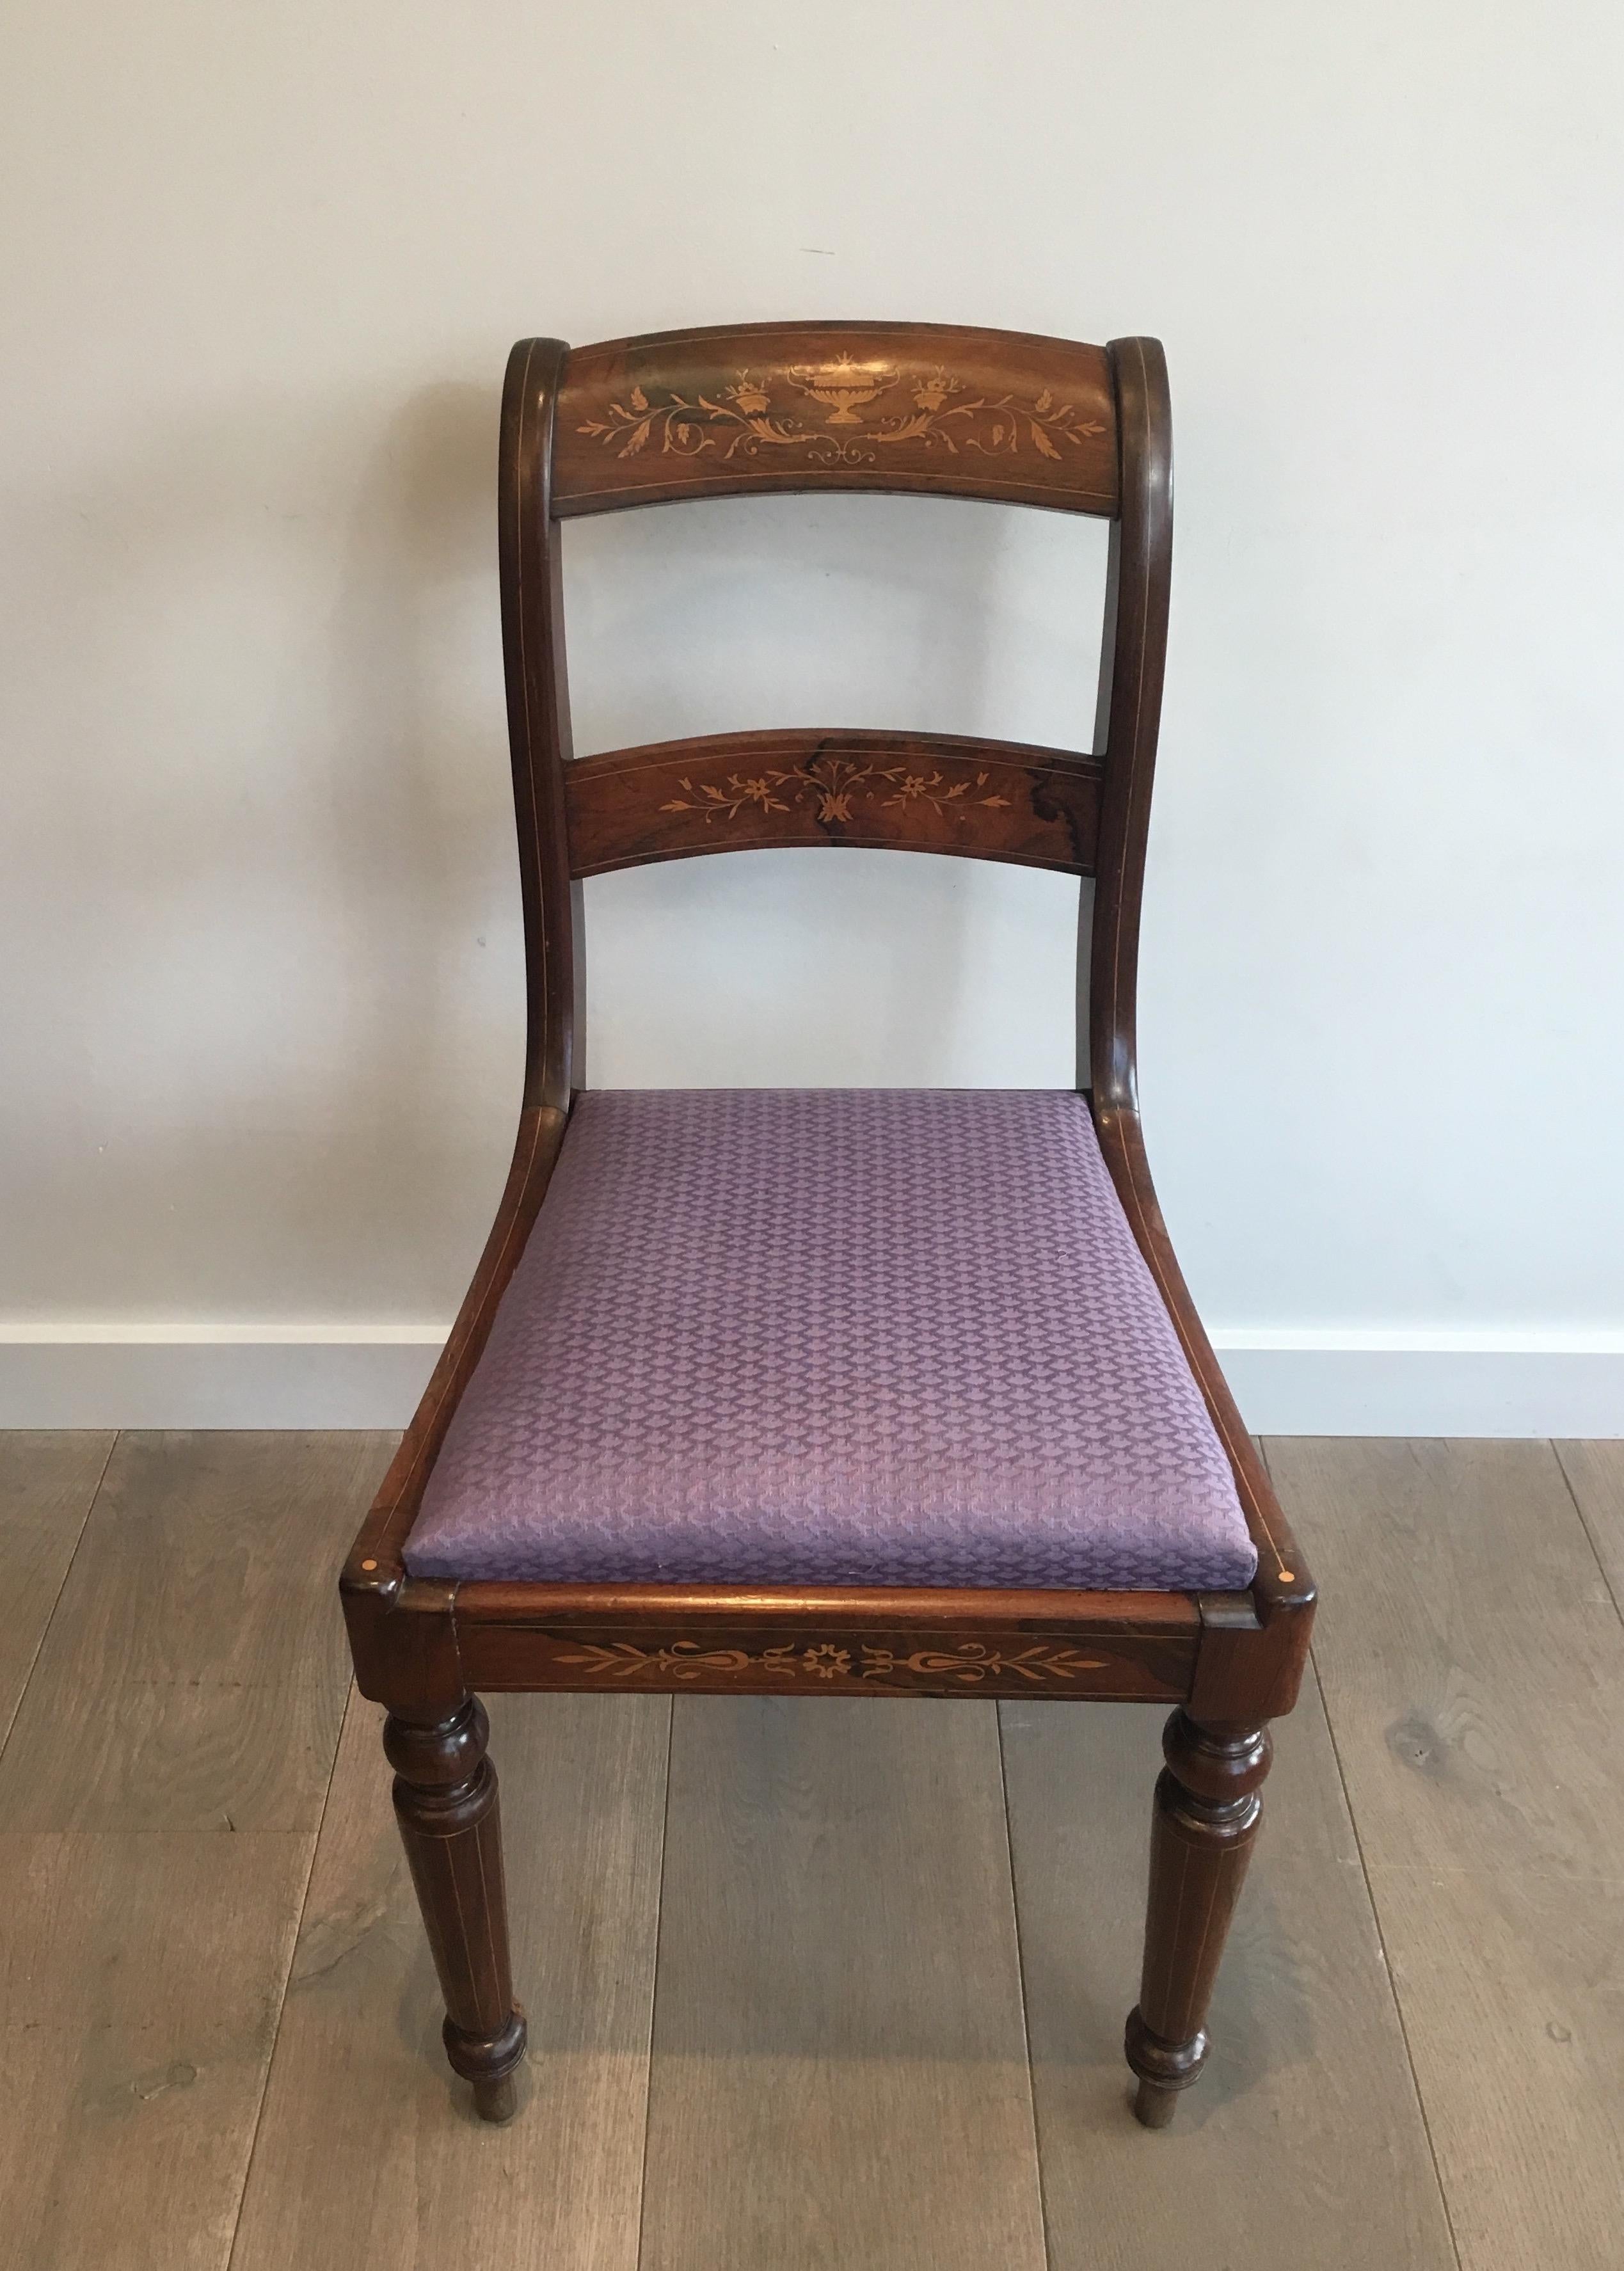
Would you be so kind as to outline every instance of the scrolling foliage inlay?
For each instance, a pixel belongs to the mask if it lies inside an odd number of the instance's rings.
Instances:
[[[1072,874],[1091,873],[1098,828],[1099,761],[1076,753],[954,737],[838,731],[709,736],[579,760],[565,775],[572,873],[589,875],[645,860],[722,851],[816,844],[843,844],[1015,860]]]
[[[833,1641],[805,1645],[791,1642],[761,1648],[708,1646],[691,1640],[648,1648],[629,1641],[579,1642],[557,1653],[556,1664],[586,1677],[628,1682],[639,1679],[706,1684],[733,1678],[756,1684],[762,1679],[825,1682],[919,1681],[975,1688],[991,1679],[1023,1682],[1033,1687],[1061,1686],[1108,1668],[1109,1661],[1059,1641],[1036,1640],[1002,1648],[972,1640],[901,1649],[853,1638],[849,1646]]]
[[[554,448],[552,503],[559,517],[689,497],[826,488],[928,493],[1109,515],[1121,503],[1114,384],[1106,353],[1085,344],[964,326],[816,323],[666,332],[572,349],[559,403]]]
[[[677,786],[686,793],[659,805],[661,813],[702,812],[708,823],[719,816],[735,821],[747,808],[788,813],[795,801],[810,800],[819,822],[852,823],[853,800],[896,808],[922,804],[938,814],[974,808],[1008,810],[1011,800],[991,787],[987,771],[950,780],[936,769],[926,773],[901,765],[887,766],[833,756],[818,756],[794,771],[767,768],[748,777],[732,771],[722,782],[680,777]]]
[[[650,449],[687,458],[714,450],[724,462],[774,450],[798,450],[812,465],[873,466],[882,450],[910,443],[948,455],[1018,456],[1029,450],[1053,462],[1106,433],[1105,424],[1045,387],[1026,395],[978,389],[942,366],[906,379],[893,365],[864,363],[846,354],[820,365],[793,364],[782,370],[741,369],[717,396],[630,385],[623,398],[609,400],[601,416],[582,420],[576,431],[624,459]],[[823,407],[824,420],[810,425],[802,413],[806,401]]]

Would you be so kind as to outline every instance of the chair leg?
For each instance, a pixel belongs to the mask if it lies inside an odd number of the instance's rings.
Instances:
[[[1165,1768],[1156,1786],[1144,1958],[1140,2002],[1128,2018],[1125,2047],[1129,2064],[1139,2080],[1134,2111],[1144,2126],[1159,2129],[1172,2121],[1179,2092],[1196,2081],[1209,2048],[1203,2023],[1231,1918],[1262,1816],[1260,1789],[1269,1769],[1272,1747],[1267,1726],[1200,1725],[1180,1709],[1172,1714],[1164,1733]]]
[[[517,2109],[514,2072],[525,2055],[527,2023],[513,1999],[496,1776],[486,1753],[489,1723],[478,1698],[468,1698],[447,1718],[431,1725],[389,1716],[384,1734],[385,1754],[395,1769],[394,1806],[447,2010],[443,2036],[452,2069],[472,2082],[477,2111],[485,2120],[506,2121]]]

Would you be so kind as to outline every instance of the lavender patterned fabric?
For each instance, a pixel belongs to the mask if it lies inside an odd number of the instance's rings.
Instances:
[[[413,1574],[438,1577],[1224,1590],[1248,1582],[1255,1560],[1226,1460],[1111,1183],[1084,1099],[1056,1091],[750,1091],[588,1092],[577,1099],[551,1188],[441,1452],[404,1558]]]

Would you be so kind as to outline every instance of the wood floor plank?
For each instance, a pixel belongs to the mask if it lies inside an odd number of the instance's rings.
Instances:
[[[10,1729],[115,1441],[112,1431],[0,1431],[0,1550],[6,1578],[0,1594],[0,1744]]]
[[[220,2271],[227,2260],[347,1683],[333,1595],[338,1560],[389,1455],[389,1438],[282,1434],[122,1437],[115,1449],[0,1762],[0,1907],[9,1920],[5,2137],[8,2260],[48,2271]]]
[[[1466,2271],[1617,2271],[1624,2245],[1624,1878],[1579,1882],[1518,1871],[1385,1868],[1372,1873],[1374,1887]]]
[[[309,1863],[309,1839],[291,1832],[0,1835],[0,1913],[4,1913],[4,2027],[0,2029],[0,2258],[11,2271],[216,2271],[226,2266]]]
[[[1279,1439],[1268,1445],[1271,1469],[1313,1532],[1314,1564],[1326,1599],[1315,1634],[1317,1659],[1365,1851],[1371,1865],[1523,1867],[1581,1875],[1624,1874],[1624,1770],[1616,1736],[1624,1714],[1624,1633],[1551,1446],[1542,1442]]]
[[[392,1816],[376,1707],[353,1700],[323,1828],[231,2271],[635,2271],[670,1706],[664,1697],[491,1697],[492,1754],[501,1781],[517,1988],[531,2018],[531,2048],[517,2120],[502,2129],[480,2123],[445,2064],[439,2036],[442,2007]]]
[[[641,2260],[644,2271],[1041,2271],[1044,2249],[995,1718],[983,1703],[683,1698],[675,1705]]]
[[[1270,1441],[1270,1464],[1324,1590],[1315,1653],[1457,2240],[1467,2271],[1617,2271],[1624,2176],[1624,1782],[1616,1729],[1624,1722],[1624,1631],[1551,1447],[1531,1442]]]
[[[332,1767],[347,1688],[347,1656],[336,1595],[336,1571],[396,1440],[385,1434],[286,1433],[126,1434],[118,1441],[0,1764],[0,1815],[12,1828],[47,1831],[206,1828],[315,1831]]]
[[[1294,1715],[1276,1726],[1276,1763],[1265,1789],[1265,1821],[1218,1979],[1208,2066],[1166,2133],[1151,2134],[1132,2120],[1121,2029],[1139,1983],[1151,1811],[1164,1713],[1128,1705],[1073,1710],[1034,1702],[1001,1706],[1040,2154],[1053,2271],[1198,2262],[1278,2271],[1452,2271],[1456,2258],[1318,1692],[1310,1682]]]
[[[1554,1447],[1620,1613],[1624,1615],[1624,1440],[1562,1441]]]

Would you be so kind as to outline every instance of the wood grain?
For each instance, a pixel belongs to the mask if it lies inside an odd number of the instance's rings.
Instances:
[[[997,499],[1099,514],[1115,510],[1118,488],[1114,396],[1102,349],[1061,339],[957,326],[824,322],[666,331],[572,349],[559,403],[554,510],[560,516],[680,499],[814,488],[872,489]]]
[[[1119,408],[1121,459],[1121,517],[1112,529],[1097,724],[1104,726],[1106,753],[1089,955],[1078,970],[1086,972],[1087,1078],[1102,1154],[1233,1467],[1238,1495],[1258,1553],[1250,1632],[1235,1621],[1205,1645],[1190,1703],[1198,1718],[1258,1723],[1291,1709],[1306,1659],[1316,1590],[1235,1404],[1183,1277],[1153,1184],[1140,1115],[1136,1066],[1136,995],[1144,878],[1165,674],[1173,543],[1173,455],[1171,407],[1165,352],[1153,338],[1114,339],[1108,351]]]
[[[566,1113],[577,1078],[576,1028],[584,1002],[578,956],[579,908],[570,886],[562,773],[573,753],[563,611],[562,555],[553,511],[554,448],[558,389],[568,351],[561,340],[533,339],[518,342],[510,355],[503,391],[498,463],[498,522],[504,662],[525,949],[526,1016],[525,1109]]]
[[[901,1712],[838,1701],[814,1712],[777,1700],[676,1701],[641,2271],[756,2271],[756,2266],[859,2271],[1040,2271],[1044,2254],[995,1716],[987,1705],[934,1703]]]
[[[1188,1693],[1203,1632],[1203,1610],[1184,1595],[1033,1590],[466,1582],[457,1589],[454,1617],[458,1664],[473,1690],[663,1690],[681,1693],[921,1695],[1045,1693],[1170,1700]]]
[[[288,1828],[315,1833],[329,1776],[347,1688],[343,1630],[333,1597],[332,1572],[394,1443],[391,1435],[200,1433],[120,1436],[0,1766],[0,1815],[17,1829]]]
[[[502,1777],[518,1988],[530,2014],[532,2059],[520,2072],[521,2118],[501,2131],[480,2123],[439,2051],[439,1996],[391,1812],[379,1744],[382,1711],[357,1699],[352,1703],[311,1883],[232,2271],[635,2271],[670,1703],[665,1698],[552,1698],[494,1702],[491,1753]]]
[[[1049,748],[942,734],[798,729],[712,735],[602,753],[571,763],[564,772],[572,874],[585,877],[655,860],[737,850],[823,845],[917,851],[1004,860],[1081,876],[1092,872],[1103,765],[1100,758]]]
[[[1188,1595],[1138,1591],[1080,1590],[1062,1588],[880,1587],[837,1584],[763,1585],[632,1581],[546,1583],[467,1581],[458,1586],[455,1613],[459,1645],[470,1643],[480,1626],[510,1626],[528,1619],[545,1626],[621,1626],[630,1631],[663,1620],[672,1632],[695,1632],[753,1619],[807,1632],[825,1624],[876,1630],[899,1619],[927,1631],[962,1630],[986,1637],[994,1627],[1121,1639],[1161,1637],[1193,1642],[1203,1629],[1203,1608]]]
[[[309,1860],[310,1838],[282,1830],[232,1835],[168,1830],[152,1833],[0,1834],[0,1902],[4,1908],[4,2057],[0,2060],[0,2196],[6,2205],[1,2256],[12,2271],[222,2271],[227,2262]]]
[[[1624,1631],[1550,1445],[1275,1440],[1268,1447],[1275,1479],[1334,1586],[1337,1611],[1315,1643],[1325,1694],[1461,2252],[1468,2271],[1601,2271],[1617,2267],[1624,2165],[1624,1790],[1617,1731],[1624,1717]]]
[[[1554,1445],[1557,1456],[1620,1613],[1624,1615],[1624,1440],[1586,1441],[1562,1441]]]
[[[330,1588],[333,1554],[375,1484],[388,1439],[281,1436],[121,1437],[0,1761],[0,1903],[6,1917],[6,2054],[0,2079],[0,2187],[7,2201],[6,2260],[38,2271],[171,2271],[226,2264],[346,1684]]]
[[[4,1586],[0,1591],[0,1743],[4,1743],[83,1530],[115,1440],[111,1430],[0,1432],[0,1549],[4,1554]]]
[[[532,1618],[458,1627],[459,1654],[471,1685],[482,1690],[656,1691],[714,1694],[793,1693],[815,1701],[843,1695],[925,1698],[957,1694],[994,1696],[1038,1692],[1075,1699],[1175,1699],[1188,1691],[1196,1654],[1196,1634],[1100,1636],[1074,1629],[934,1627],[925,1623],[850,1625],[836,1619],[771,1621],[760,1613],[754,1623],[567,1624],[550,1627]]]
[[[1181,2096],[1175,2126],[1159,2136],[1140,2130],[1128,2111],[1133,2081],[1121,2060],[1122,2022],[1138,1981],[1151,1792],[1160,1760],[1161,1714],[1126,1706],[1073,1714],[1016,1702],[1001,1706],[1024,1984],[1051,2256],[1056,2267],[1240,2263],[1261,2271],[1448,2271],[1454,2260],[1422,2120],[1319,1699],[1310,1683],[1292,1719],[1279,1725],[1263,1828],[1233,1928],[1211,2015],[1211,2051],[1200,2085]]]
[[[1624,2029],[1624,1809],[1616,1763],[1624,1631],[1546,1446],[1273,1443],[1275,1478],[1337,1583],[1317,1641],[1392,1969],[1467,2271],[1616,2265]],[[1032,2135],[1021,2112],[1020,2014],[986,1706],[901,1712],[681,1701],[644,2252],[651,2266],[1038,2264]],[[289,1542],[354,1517],[331,1496],[365,1493],[367,1446],[326,1439],[174,1437],[121,1473],[124,1523],[93,1522],[38,1664],[113,1731],[78,1778],[59,1752],[63,1822],[0,1832],[0,2178],[5,2263],[29,2271],[224,2271],[312,1843],[308,1825],[226,1833],[212,1813],[231,1761],[272,1820],[297,1812],[266,1772],[275,1699],[245,1708],[223,1670],[217,1625],[296,1693],[279,1596],[205,1544],[212,1474],[239,1529],[257,1511]],[[667,1702],[664,1697],[498,1700],[493,1745],[507,1806],[518,1977],[535,2044],[519,2123],[484,2128],[437,2054],[436,1989],[390,1816],[375,1710],[351,1705],[250,2180],[233,2271],[311,2265],[634,2267]],[[1438,2271],[1451,2260],[1314,1683],[1278,1744],[1265,1828],[1217,1990],[1210,2071],[1163,2137],[1132,2124],[1120,2026],[1134,1987],[1159,1709],[1002,1709],[1051,2262],[1060,2270],[1193,2261]],[[1616,1536],[1620,1446],[1561,1447],[1598,1545]],[[145,1607],[140,1648],[106,1612],[123,1557]],[[0,1437],[29,1505],[56,1454]],[[144,1688],[183,1687],[207,1674],[185,1722],[143,1702]],[[320,1614],[294,1645],[325,1664]],[[27,1766],[11,1750],[0,1769],[27,1799]],[[104,1657],[70,1629],[81,1617],[112,1642]],[[184,1725],[196,1755],[186,1776],[170,1754]],[[31,1690],[19,1729],[42,1724]]]
[[[445,1717],[428,1724],[389,1716],[383,1730],[383,1748],[393,1772],[394,1809],[445,2005],[443,2044],[453,2070],[470,2082],[477,2111],[486,2120],[510,2120],[517,2109],[516,2071],[525,2058],[528,2025],[514,1998],[503,1865],[499,1777],[488,1754],[488,1718],[481,1700],[472,1695]]]

